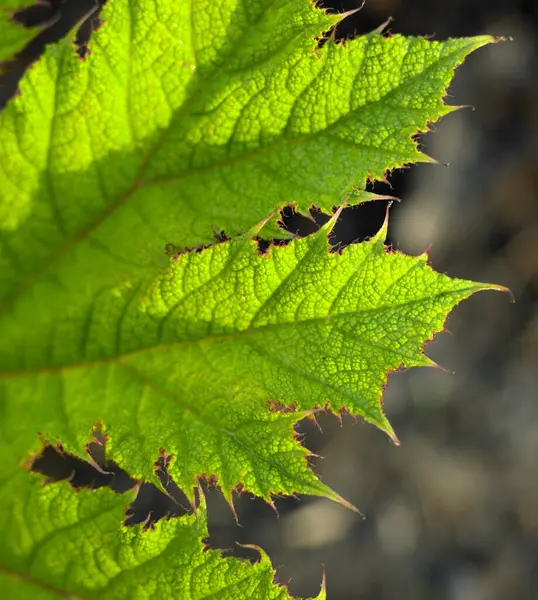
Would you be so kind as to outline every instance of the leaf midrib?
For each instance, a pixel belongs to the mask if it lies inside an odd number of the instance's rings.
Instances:
[[[123,364],[130,359],[161,350],[170,350],[191,345],[205,344],[242,338],[272,330],[297,328],[317,323],[329,322],[336,319],[363,314],[372,314],[401,308],[448,296],[455,296],[463,299],[471,293],[491,287],[483,284],[474,284],[466,287],[445,291],[432,295],[397,304],[379,306],[372,308],[342,312],[321,317],[314,317],[298,321],[292,321],[276,323],[270,323],[257,327],[249,327],[243,330],[210,335],[193,339],[185,339],[177,341],[152,345],[118,355],[106,357],[106,358],[48,367],[40,367],[9,371],[0,371],[0,381],[35,375],[56,373],[106,365]],[[382,347],[357,337],[357,341],[388,352],[398,352],[390,347]]]

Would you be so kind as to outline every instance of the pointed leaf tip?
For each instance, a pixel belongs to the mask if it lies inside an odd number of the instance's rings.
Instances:
[[[377,27],[368,34],[368,35],[377,34],[381,35],[394,20],[393,16],[389,16],[388,18]]]
[[[488,291],[496,291],[508,294],[510,303],[515,303],[515,297],[511,289],[503,285],[497,284],[478,282],[474,282],[476,283],[472,283],[473,288],[473,292]]]
[[[335,493],[327,498],[336,502],[346,508],[357,514],[363,518],[365,518],[362,512],[358,508],[338,494]]]
[[[314,600],[326,600],[326,570],[324,564],[322,567],[322,579],[320,588],[320,592],[316,599]]]
[[[372,237],[372,241],[380,242],[384,245],[386,241],[388,234],[389,219],[390,209],[392,205],[392,201],[388,203],[385,212],[385,216],[382,224],[380,228],[376,234]]]
[[[365,4],[365,0],[363,0],[361,5],[359,7],[352,9],[349,10],[339,14],[341,21],[342,21],[347,18],[360,11],[361,11]]]
[[[392,443],[396,446],[400,446],[402,444],[401,443],[392,426],[389,421],[385,418],[385,423],[382,425],[380,425],[380,429],[386,433],[390,439]]]

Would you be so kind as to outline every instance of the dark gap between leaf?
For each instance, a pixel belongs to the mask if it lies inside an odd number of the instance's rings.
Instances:
[[[0,110],[4,107],[8,100],[17,93],[19,82],[28,68],[39,59],[45,50],[47,44],[55,43],[65,36],[78,24],[78,28],[75,36],[75,51],[83,60],[88,53],[88,43],[92,33],[101,25],[99,15],[107,0],[46,0],[13,13],[13,21],[25,27],[38,27],[35,37],[11,60],[0,65]]]
[[[359,0],[321,0],[316,3],[318,7],[326,10],[328,14],[342,14],[359,9],[357,12],[349,14],[332,29],[326,32],[320,40],[318,47],[323,46],[329,38],[339,42],[354,39],[359,36],[369,33],[378,28],[386,21],[386,17],[380,20],[380,15],[370,10],[369,1],[363,3]]]
[[[332,246],[341,249],[352,243],[359,243],[374,236],[381,227],[386,213],[387,201],[373,201],[345,208],[340,218],[334,227],[329,237]],[[310,218],[294,211],[293,207],[289,206],[282,211],[283,229],[299,237],[304,237],[316,232],[319,228],[329,221],[330,216],[316,207],[312,207],[309,212]]]
[[[53,445],[46,441],[42,450],[31,462],[29,470],[45,476],[45,484],[51,484],[61,481],[67,481],[74,489],[79,490],[84,488],[92,490],[107,487],[117,493],[124,493],[138,485],[139,489],[135,499],[126,511],[125,525],[130,526],[143,523],[145,528],[150,528],[162,518],[179,517],[192,512],[188,499],[169,475],[168,466],[172,457],[163,452],[154,464],[156,473],[166,493],[160,490],[152,483],[139,481],[133,478],[115,462],[104,458],[105,454],[104,443],[97,439],[87,444],[87,450],[90,460],[84,460],[64,450],[61,444]]]
[[[44,476],[47,485],[66,480],[76,490],[93,490],[106,487],[117,493],[124,493],[139,485],[137,496],[126,511],[125,526],[142,524],[146,530],[163,518],[179,517],[192,512],[188,500],[169,474],[168,469],[172,456],[162,452],[155,464],[155,472],[168,494],[164,493],[151,483],[139,481],[132,477],[115,462],[106,458],[106,437],[97,426],[94,430],[94,439],[85,446],[90,460],[85,460],[65,450],[61,444],[53,445],[45,441],[42,449],[30,463],[29,470]],[[257,562],[260,556],[256,550],[241,545],[253,542],[251,528],[242,526],[243,519],[248,524],[255,514],[266,522],[271,522],[316,499],[307,497],[275,497],[275,504],[278,514],[263,500],[246,491],[234,492],[234,506],[240,522],[235,521],[233,514],[216,482],[201,479],[200,484],[208,509],[208,524],[209,536],[203,540],[208,548],[221,550],[224,556],[232,556]],[[308,448],[317,451],[331,439],[338,419],[332,414],[321,411],[318,417],[321,428],[310,419],[303,419],[296,425],[297,435],[308,437]],[[265,550],[271,552],[278,546],[279,538],[276,534],[273,545],[264,543]],[[277,403],[271,403],[273,410],[294,410],[293,406],[282,406]],[[312,460],[314,471],[317,460]]]
[[[91,460],[85,460],[64,450],[61,444],[53,445],[45,441],[42,451],[33,458],[28,470],[45,476],[45,484],[49,485],[66,480],[77,491],[85,489],[92,490],[108,487],[113,491],[122,494],[139,485],[137,496],[126,511],[124,525],[131,526],[142,524],[145,529],[150,529],[162,518],[180,517],[192,512],[188,499],[169,475],[167,468],[173,456],[162,453],[155,463],[157,475],[167,493],[164,493],[151,483],[139,481],[133,478],[115,462],[110,460],[103,461],[104,453],[104,444],[97,440],[89,443],[86,448]],[[221,550],[224,556],[232,556],[258,562],[259,554],[255,549],[242,547],[238,544],[247,544],[250,540],[248,531],[235,521],[231,510],[217,485],[210,481],[200,480],[200,486],[208,508],[208,524],[209,536],[203,540],[207,548]],[[249,506],[257,513],[261,512],[274,513],[272,509],[262,500],[247,492],[235,493],[234,502],[242,506]]]

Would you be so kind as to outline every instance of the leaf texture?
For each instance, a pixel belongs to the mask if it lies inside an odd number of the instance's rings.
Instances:
[[[284,600],[290,598],[287,589],[273,583],[274,572],[267,555],[260,550],[260,561],[254,564],[233,558],[222,558],[217,550],[205,550],[201,540],[208,536],[206,510],[203,502],[197,515],[158,522],[154,530],[145,531],[139,526],[119,529],[127,503],[125,498],[104,490],[93,492],[83,491],[76,494],[66,483],[42,488],[34,475],[30,486],[24,481],[23,494],[8,518],[0,512],[3,536],[0,552],[0,587],[3,597],[21,600],[56,600],[61,598],[127,600],[153,597],[182,600],[235,600],[242,598],[257,600]],[[323,589],[316,598],[324,600],[325,593]]]
[[[157,534],[118,530],[123,502],[106,493],[78,495],[64,485],[39,489],[38,480],[20,468],[39,445],[38,433],[80,456],[95,424],[101,423],[109,438],[109,456],[136,478],[157,482],[152,465],[162,450],[174,455],[169,472],[191,498],[200,477],[216,477],[230,503],[234,488],[246,489],[270,502],[275,494],[307,493],[346,502],[315,477],[307,463],[308,453],[293,432],[297,421],[321,406],[362,416],[397,439],[381,408],[381,392],[391,370],[433,364],[422,352],[424,342],[441,330],[450,308],[474,292],[491,286],[448,278],[429,269],[426,256],[410,257],[385,249],[386,224],[371,241],[330,253],[327,236],[336,218],[316,235],[259,253],[251,227],[261,221],[272,236],[277,209],[290,202],[302,208],[369,201],[365,183],[407,163],[431,160],[418,150],[412,136],[452,109],[441,101],[456,66],[473,50],[494,40],[486,36],[440,43],[373,32],[343,45],[318,39],[340,19],[313,7],[309,0],[109,0],[103,17],[107,23],[92,36],[91,55],[82,63],[68,40],[50,48],[22,82],[21,93],[0,116],[0,480],[0,534],[7,542],[0,554],[0,583],[16,597],[56,597],[58,590],[81,597],[287,597],[286,591],[271,584],[272,570],[265,556],[257,567],[224,561],[214,553],[201,554],[200,537],[205,534],[204,516],[160,523]],[[97,531],[109,537],[115,555],[98,550]],[[204,248],[221,229],[234,239]],[[171,566],[195,564],[200,581],[189,572]],[[170,248],[198,248],[175,253]]]
[[[220,1],[169,2],[165,0],[113,0],[104,16],[108,23],[92,37],[92,54],[82,63],[67,42],[51,47],[21,85],[22,96],[13,101],[1,117],[0,164],[2,251],[0,266],[0,304],[9,308],[30,294],[36,299],[48,279],[73,279],[73,270],[83,269],[85,291],[142,270],[157,272],[160,244],[190,246],[210,241],[212,228],[232,233],[244,231],[284,203],[296,203],[304,209],[314,202],[326,210],[337,204],[356,186],[363,187],[367,178],[382,178],[388,169],[429,158],[419,152],[411,136],[451,109],[440,100],[457,64],[472,50],[493,40],[488,37],[432,42],[420,38],[384,37],[375,32],[344,45],[329,42],[319,49],[315,38],[338,19],[313,9],[308,0]]]
[[[259,256],[257,245],[246,236],[171,259],[171,266],[148,288],[136,286],[102,291],[93,306],[90,321],[65,318],[61,326],[62,345],[47,362],[48,334],[25,353],[34,364],[3,374],[5,428],[17,427],[21,413],[26,415],[18,453],[30,447],[37,428],[50,440],[61,440],[66,448],[79,453],[94,423],[102,419],[111,438],[110,456],[137,477],[152,479],[152,465],[161,447],[177,457],[169,470],[178,484],[189,493],[200,474],[215,475],[229,500],[233,489],[240,484],[268,501],[273,493],[308,493],[339,498],[315,478],[305,462],[306,451],[292,438],[293,424],[315,406],[357,413],[395,437],[381,409],[381,394],[388,373],[397,368],[433,365],[420,348],[442,328],[447,312],[458,302],[488,285],[448,278],[429,269],[425,255],[415,258],[385,251],[383,230],[372,241],[348,247],[341,254],[329,253],[326,228],[314,235],[271,250],[267,256]],[[268,399],[283,405],[294,405],[297,412],[269,411]],[[0,342],[7,358],[10,347]]]

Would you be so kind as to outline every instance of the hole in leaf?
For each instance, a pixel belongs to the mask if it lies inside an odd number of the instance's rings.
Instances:
[[[288,405],[286,405],[279,401],[273,399],[269,399],[267,403],[268,408],[272,412],[280,412],[286,414],[295,412],[297,408],[295,402],[293,402]]]
[[[17,93],[18,84],[27,69],[40,58],[48,44],[55,43],[67,35],[75,26],[77,30],[75,37],[75,50],[82,60],[88,55],[88,44],[92,33],[98,29],[101,24],[99,17],[101,10],[108,0],[42,0],[13,14],[12,20],[24,27],[30,27],[37,28],[36,35],[12,60],[0,65],[0,110],[4,107],[8,100]]]
[[[375,235],[378,231],[384,219],[387,205],[387,201],[374,201],[345,208],[330,234],[330,243],[340,249],[352,243],[359,243]],[[329,221],[330,216],[314,205],[309,212],[309,217],[297,212],[290,206],[284,208],[282,212],[283,229],[299,237],[304,237],[316,232],[319,228]]]
[[[117,493],[124,493],[138,486],[137,496],[127,510],[124,524],[128,526],[143,523],[145,528],[150,528],[162,518],[178,517],[193,511],[187,498],[170,476],[168,469],[172,455],[167,455],[163,450],[154,464],[155,473],[161,482],[164,492],[151,483],[139,481],[132,477],[115,462],[106,458],[106,437],[97,427],[94,431],[95,438],[85,446],[90,460],[85,460],[65,450],[61,444],[52,444],[45,440],[42,450],[33,458],[28,469],[45,477],[45,484],[51,484],[61,481],[67,481],[76,491],[85,488],[94,490],[105,486]]]

